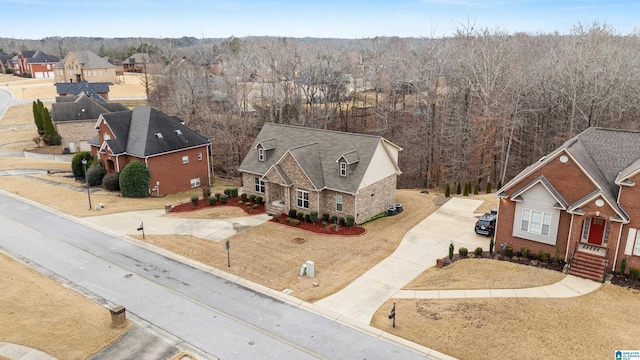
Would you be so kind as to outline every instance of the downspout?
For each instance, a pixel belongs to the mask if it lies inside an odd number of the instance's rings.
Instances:
[[[623,227],[624,223],[620,223],[620,228],[617,241],[613,264],[611,271],[614,271],[616,266],[617,261],[617,257],[619,249],[620,242],[621,240],[621,236],[623,229]]]
[[[567,244],[566,246],[565,261],[566,263],[568,259],[568,255],[570,246],[570,242],[572,230],[574,219],[574,214],[571,214],[571,219],[570,226],[568,234]]]
[[[212,173],[211,164],[210,159],[211,161],[211,146],[210,141],[207,145],[206,150],[207,148],[207,160],[208,178],[208,184],[211,184]]]

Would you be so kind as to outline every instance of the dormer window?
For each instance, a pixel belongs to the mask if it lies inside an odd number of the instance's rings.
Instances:
[[[106,141],[111,139],[111,137],[109,133],[104,133],[103,137],[104,141]]]
[[[265,157],[264,150],[261,146],[259,149],[258,147],[258,160],[262,162],[265,161]]]
[[[339,164],[340,168],[340,176],[345,177],[347,176],[347,163],[343,161],[342,160]]]

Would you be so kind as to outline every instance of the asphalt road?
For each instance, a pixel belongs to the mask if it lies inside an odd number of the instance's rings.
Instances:
[[[234,283],[139,247],[132,243],[80,224],[73,219],[29,204],[0,193],[0,247],[11,253],[20,254],[43,267],[113,303],[124,305],[128,311],[207,353],[221,359],[423,359],[424,356],[393,343],[375,337],[254,291]]]
[[[14,99],[9,91],[5,89],[0,85],[0,119],[9,107],[15,105],[32,102],[32,100],[22,100]]]

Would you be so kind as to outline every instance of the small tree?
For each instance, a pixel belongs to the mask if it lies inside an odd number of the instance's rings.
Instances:
[[[502,180],[499,180],[497,185],[497,189],[503,188],[502,187]]]
[[[450,197],[451,191],[451,187],[449,183],[447,183],[445,187],[445,196],[446,198]]]
[[[479,183],[476,182],[475,184],[474,191],[474,195],[478,195],[480,191],[480,187]]]
[[[620,267],[620,272],[623,276],[624,275],[626,271],[627,261],[626,255],[621,262]]]
[[[491,235],[489,246],[489,251],[492,256],[493,254],[495,242],[494,237],[495,236]]]
[[[43,140],[47,145],[61,145],[61,137],[57,133],[53,124],[49,111],[43,106],[41,110],[42,112],[42,118],[44,131]]]
[[[355,219],[353,215],[347,215],[346,218],[346,224],[350,229],[355,223]]]
[[[452,241],[449,246],[449,259],[452,260],[453,258],[454,252],[454,248],[455,250],[454,245]]]
[[[463,196],[469,196],[469,183],[465,183],[464,189]]]
[[[459,182],[457,183],[456,194],[459,195],[462,193],[461,183]]]
[[[93,158],[90,152],[86,151],[81,151],[76,153],[72,159],[71,164],[71,169],[74,177],[79,178],[85,176],[84,171],[84,167],[81,160],[86,160],[88,164],[92,162]]]
[[[32,109],[34,118],[34,122],[37,128],[38,133],[41,137],[44,133],[42,114],[40,107],[41,103],[39,99],[37,100],[39,101],[33,101],[32,105]]]
[[[492,186],[490,182],[487,182],[486,189],[486,193],[488,194],[492,192]]]
[[[149,196],[149,187],[150,173],[148,168],[144,163],[137,161],[132,161],[123,168],[119,177],[119,183],[122,194],[125,197],[145,197]]]

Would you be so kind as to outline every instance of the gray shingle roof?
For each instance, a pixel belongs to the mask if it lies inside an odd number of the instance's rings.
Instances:
[[[98,82],[90,83],[85,80],[83,80],[79,82],[69,83],[56,83],[56,90],[58,94],[69,94],[78,95],[82,93],[86,94],[87,96],[95,99],[98,101],[106,103],[106,100],[99,93],[109,93],[109,82]]]
[[[115,154],[125,153],[142,158],[208,144],[210,139],[197,133],[185,126],[179,118],[170,116],[149,106],[139,106],[132,110],[106,113],[102,117],[114,134],[114,138],[106,142]],[[180,134],[175,131],[180,129]]]
[[[327,188],[353,194],[357,193],[359,187],[379,143],[386,140],[379,136],[340,132],[271,123],[265,123],[247,155],[240,166],[238,171],[262,175],[278,163],[288,151],[298,163],[317,189]],[[340,177],[339,172],[339,164],[335,161],[341,157],[356,150],[359,157],[358,165],[352,167],[348,177]],[[264,145],[265,143],[276,146],[271,150],[265,151],[266,155],[265,161],[258,161],[256,147],[260,144]],[[275,170],[283,176],[283,171],[276,166]]]
[[[33,64],[36,63],[55,63],[61,60],[57,57],[50,55],[46,54],[45,52],[39,51],[34,51],[32,52],[22,52],[25,57],[29,63]],[[30,55],[26,55],[26,53],[31,53]]]
[[[83,64],[82,67],[84,69],[96,69],[115,68],[115,66],[92,52],[87,50],[79,50],[71,52],[67,55],[71,54],[77,59],[79,63]]]
[[[503,192],[511,188],[530,173],[556,156],[561,152],[565,151],[570,154],[593,180],[599,189],[599,193],[611,204],[617,204],[617,194],[619,189],[615,182],[621,172],[629,174],[637,170],[640,165],[640,131],[620,130],[591,127],[566,142],[539,161],[529,166],[506,184],[498,192]],[[617,205],[613,205],[619,207],[615,209],[621,214],[625,214],[624,210]]]
[[[58,122],[84,120],[95,120],[99,118],[100,114],[118,111],[124,111],[128,110],[126,107],[118,103],[101,103],[92,98],[87,97],[83,92],[81,95],[75,96],[58,97],[52,105],[51,115],[54,122]]]

